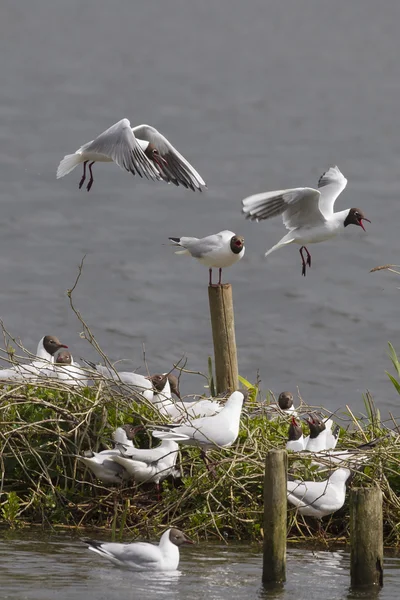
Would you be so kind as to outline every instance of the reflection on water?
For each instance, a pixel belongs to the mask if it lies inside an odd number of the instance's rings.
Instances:
[[[314,552],[301,549],[289,549],[287,569],[288,580],[282,588],[267,590],[261,588],[261,554],[258,547],[243,545],[224,546],[207,544],[200,544],[182,551],[179,571],[168,573],[138,573],[118,568],[90,552],[77,539],[59,535],[39,540],[26,533],[16,536],[10,535],[0,543],[0,579],[1,599],[39,600],[129,600],[139,598],[150,600],[162,598],[169,599],[246,600],[305,600],[311,598],[321,600],[372,600],[379,595],[379,600],[398,600],[398,592],[396,583],[400,581],[400,559],[388,557],[385,561],[385,586],[378,594],[370,590],[363,592],[349,592],[349,555],[343,551],[327,552]]]

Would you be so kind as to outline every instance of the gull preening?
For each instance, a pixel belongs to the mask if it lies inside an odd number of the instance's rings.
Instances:
[[[93,140],[83,145],[73,154],[66,155],[59,165],[57,171],[57,179],[66,175],[83,162],[83,174],[79,184],[79,190],[86,181],[86,170],[88,166],[90,176],[86,188],[89,192],[93,184],[93,176],[92,167],[95,162],[114,162],[120,167],[135,175],[152,180],[161,180],[196,191],[201,191],[206,188],[205,182],[194,168],[157,129],[145,124],[132,128],[129,120],[124,118],[99,135]]]
[[[222,269],[231,266],[240,260],[245,254],[244,238],[228,230],[225,230],[218,233],[203,238],[187,237],[169,237],[173,245],[182,248],[174,253],[190,255],[198,260],[200,263],[209,267],[209,285],[212,286],[212,268],[219,268],[219,280],[218,285],[221,285]]]
[[[133,440],[139,429],[142,429],[142,426],[125,425],[117,428],[113,435],[115,445],[115,449],[104,450],[100,452],[91,452],[89,456],[83,456],[79,455],[75,456],[96,476],[94,477],[107,484],[120,484],[130,479],[131,475],[123,466],[113,461],[113,455],[119,455],[122,449],[133,447]]]
[[[347,185],[347,180],[336,165],[326,171],[320,178],[318,182],[318,189],[310,188],[297,188],[260,193],[246,198],[242,201],[244,214],[248,220],[259,221],[282,215],[284,225],[290,231],[279,242],[266,252],[265,256],[286,245],[296,243],[301,246],[299,251],[302,259],[302,275],[306,276],[306,267],[311,265],[311,255],[306,246],[308,244],[321,242],[334,237],[344,228],[351,224],[361,227],[365,231],[363,221],[370,221],[359,208],[352,208],[334,213],[334,205],[337,198]],[[305,260],[303,253],[303,249],[307,255]]]
[[[82,538],[82,542],[88,544],[89,549],[106,558],[117,566],[131,569],[137,571],[173,571],[178,568],[180,556],[179,551],[179,547],[184,544],[194,544],[183,532],[175,528],[170,528],[161,537],[158,546],[145,542],[136,542],[128,544],[116,543],[105,543],[86,538]]]
[[[134,481],[140,483],[155,483],[158,494],[159,492],[159,483],[170,475],[176,476],[179,473],[175,467],[179,448],[178,444],[173,441],[163,440],[158,447],[149,449],[139,449],[132,446],[118,453],[113,454],[112,460],[123,467]]]
[[[295,480],[287,482],[287,498],[290,503],[297,507],[299,512],[306,516],[311,516],[319,519],[340,509],[343,505],[345,501],[346,489],[346,482],[350,475],[350,470],[346,468],[338,468],[327,480],[320,482]]]

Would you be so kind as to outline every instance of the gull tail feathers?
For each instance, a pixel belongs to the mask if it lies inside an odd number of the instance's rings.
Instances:
[[[293,236],[292,235],[290,231],[289,234],[288,234],[282,238],[279,242],[267,251],[264,256],[266,257],[267,256],[278,249],[287,245],[294,242]]]
[[[74,154],[66,155],[61,161],[58,167],[56,177],[58,179],[63,177],[69,173],[77,166],[83,161],[81,154]]]
[[[172,245],[182,248],[182,247],[180,243],[181,238],[174,237],[170,237],[168,238],[172,243]],[[175,254],[190,254],[188,250],[186,249],[183,249],[176,251]]]

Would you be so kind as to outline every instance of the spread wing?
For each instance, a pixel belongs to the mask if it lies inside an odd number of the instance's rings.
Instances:
[[[139,139],[148,141],[156,149],[163,160],[156,164],[155,167],[158,171],[162,179],[178,186],[181,185],[194,191],[201,191],[207,186],[200,175],[194,168],[174,147],[158,130],[148,125],[144,124],[133,128],[134,135]]]
[[[337,166],[335,166],[326,171],[320,178],[318,182],[318,188],[320,192],[319,208],[323,215],[327,217],[333,214],[334,210],[334,204],[337,198],[347,185],[347,180],[343,175]]]
[[[283,218],[283,222],[287,229],[293,229],[321,224],[325,222],[325,216],[320,212],[319,204],[320,192],[312,188],[295,188],[291,189],[281,190],[257,194],[249,197],[242,201],[243,208],[242,211],[248,220],[257,221],[268,219],[282,214]]]
[[[129,120],[125,118],[115,124],[105,131],[92,141],[81,147],[78,152],[91,152],[105,155],[121,167],[135,175],[136,173],[149,179],[156,180],[160,179],[158,172],[151,162],[149,161],[135,137],[132,131]]]

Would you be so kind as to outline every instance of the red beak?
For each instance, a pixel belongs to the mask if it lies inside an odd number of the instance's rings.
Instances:
[[[59,347],[62,348],[66,348],[67,350],[68,346],[63,344],[62,344],[61,343]]]
[[[363,220],[368,222],[370,223],[372,222],[368,219],[364,217],[362,218],[360,218],[359,223],[360,226],[365,232],[366,230],[362,222]]]

